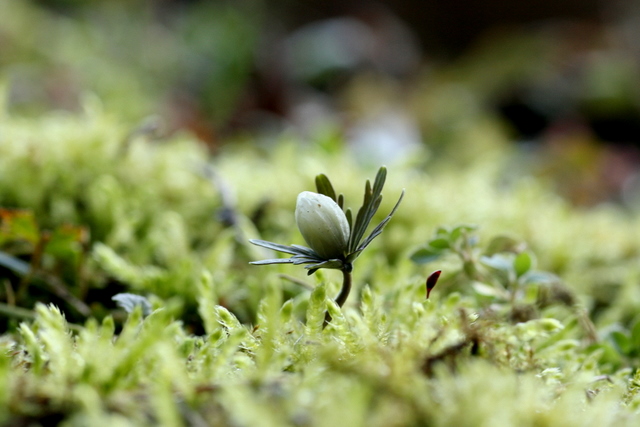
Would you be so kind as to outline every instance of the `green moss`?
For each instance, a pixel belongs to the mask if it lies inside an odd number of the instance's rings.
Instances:
[[[108,297],[89,301],[90,317],[73,312],[71,303],[34,279],[19,305],[31,311],[16,330],[9,328],[2,339],[0,418],[5,422],[63,420],[69,425],[103,424],[140,425],[436,425],[633,425],[637,424],[638,302],[638,240],[629,230],[638,229],[638,217],[610,207],[579,211],[530,178],[513,179],[508,186],[495,186],[510,159],[500,153],[465,170],[441,168],[431,173],[411,164],[389,167],[387,191],[406,189],[405,201],[383,233],[357,261],[352,298],[341,308],[333,301],[342,280],[330,270],[311,277],[289,266],[252,267],[247,262],[273,255],[247,244],[249,238],[263,238],[295,244],[303,243],[292,218],[297,193],[312,188],[314,175],[327,172],[344,191],[347,200],[357,200],[362,180],[373,173],[339,147],[330,151],[283,140],[267,152],[252,146],[231,146],[212,159],[194,139],[182,134],[162,142],[137,138],[123,150],[127,127],[98,109],[83,114],[26,119],[3,115],[0,151],[0,206],[31,211],[34,233],[2,229],[1,250],[28,270],[35,268],[45,284],[50,277],[68,277],[61,285],[77,298],[100,290]],[[79,252],[67,251],[80,241],[62,239],[39,265],[32,264],[40,234],[65,224],[86,228],[90,235]],[[146,318],[138,308],[126,315],[113,307],[110,297],[123,290],[147,296],[155,310]],[[425,279],[436,268],[444,271],[427,301]],[[62,276],[56,265],[82,265],[85,283],[68,271]],[[214,214],[226,206],[234,221],[224,223]],[[5,282],[17,290],[22,278],[6,273]],[[384,198],[380,211],[389,213],[395,200]],[[202,171],[205,165],[215,171],[216,185]],[[35,303],[57,297],[56,305]],[[333,321],[323,328],[326,309]],[[221,188],[234,196],[222,201]]]

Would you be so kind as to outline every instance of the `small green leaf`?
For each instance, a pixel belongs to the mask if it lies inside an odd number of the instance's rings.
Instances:
[[[555,282],[559,282],[559,278],[552,273],[539,271],[530,270],[526,273],[520,278],[520,282],[525,285],[548,285]]]
[[[436,260],[442,256],[443,251],[428,247],[426,247],[418,250],[411,255],[410,259],[414,262],[418,264],[425,264]]]
[[[484,256],[480,258],[481,263],[487,266],[497,270],[507,272],[512,271],[513,267],[511,260],[507,256],[496,254],[490,257]]]
[[[351,230],[353,229],[352,210],[349,208],[347,208],[345,212],[345,214],[347,221],[349,225],[349,229]]]
[[[466,224],[462,224],[453,228],[449,234],[450,234],[450,241],[453,242],[459,239],[461,236],[477,229],[477,226],[473,225]]]
[[[387,171],[386,167],[382,166],[383,167],[380,167],[376,175],[374,182],[373,190],[373,194],[380,194],[383,188],[384,184],[386,180]]]
[[[490,256],[497,253],[504,252],[518,252],[524,250],[524,245],[525,244],[510,236],[504,235],[500,235],[493,238],[489,243],[485,251],[485,255]]]
[[[331,198],[340,205],[338,202],[335,191],[328,177],[324,174],[317,175],[315,180],[317,192]]]
[[[517,276],[519,277],[530,271],[533,266],[534,262],[533,255],[526,251],[518,254],[514,259],[513,266]]]
[[[432,240],[428,243],[430,247],[440,250],[446,249],[450,248],[450,244],[449,240],[442,238],[437,238]]]
[[[450,233],[448,229],[444,227],[438,227],[436,230],[435,234],[436,238],[440,238],[449,239],[450,237]]]

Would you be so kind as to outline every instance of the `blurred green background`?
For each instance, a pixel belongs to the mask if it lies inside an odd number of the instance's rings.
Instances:
[[[5,89],[8,112],[31,116],[54,110],[80,111],[87,97],[97,97],[107,110],[134,126],[152,115],[151,130],[165,136],[183,128],[191,131],[214,153],[223,145],[249,138],[263,144],[287,131],[309,141],[335,136],[345,138],[354,153],[370,163],[406,158],[416,147],[427,148],[432,162],[446,157],[465,163],[497,145],[518,143],[519,168],[551,180],[560,193],[579,205],[592,205],[611,200],[637,206],[640,121],[638,7],[634,2],[576,1],[547,1],[526,4],[498,1],[460,0],[443,3],[435,1],[238,1],[4,1],[0,5],[0,79]]]
[[[0,0],[0,349],[0,424],[5,425],[299,425],[537,425],[634,425],[640,406],[640,41],[640,6],[637,1],[571,0],[520,2],[501,0],[273,0],[202,1],[191,0]],[[342,309],[331,303],[341,283],[338,271],[322,270],[309,277],[299,265],[250,266],[248,262],[278,256],[248,242],[256,238],[286,244],[305,244],[293,218],[298,193],[314,189],[314,176],[325,173],[351,209],[361,206],[363,185],[384,164],[389,171],[375,225],[384,219],[404,188],[406,197],[382,234],[365,250],[354,266],[353,291]],[[144,319],[141,310],[128,315],[112,298],[119,293],[136,294],[120,300],[144,300],[155,311]],[[443,270],[437,285],[425,300],[425,279],[435,270]],[[327,308],[334,320],[323,327]]]
[[[608,304],[630,279],[608,262],[630,265],[638,254],[632,231],[640,208],[640,8],[633,2],[543,1],[525,5],[502,1],[0,1],[0,86],[5,101],[0,126],[0,204],[4,209],[26,209],[27,213],[4,212],[4,251],[72,286],[72,294],[88,306],[73,302],[51,282],[43,294],[61,303],[75,305],[79,320],[121,290],[136,289],[162,298],[178,295],[196,306],[191,283],[203,267],[218,271],[226,304],[250,319],[261,288],[257,277],[235,287],[234,278],[255,274],[245,263],[259,255],[246,247],[246,238],[300,239],[290,224],[295,193],[310,188],[312,176],[325,171],[355,201],[364,177],[371,177],[381,163],[389,167],[393,188],[412,187],[382,250],[390,263],[406,261],[412,248],[427,241],[436,225],[479,222],[489,235],[513,231],[538,250],[541,265],[587,291],[603,294],[587,304]],[[18,292],[18,305],[30,307],[42,294],[32,293],[32,300],[19,303],[31,279],[14,277],[21,267],[15,263],[5,277]],[[64,242],[45,251],[41,232],[52,233]]]

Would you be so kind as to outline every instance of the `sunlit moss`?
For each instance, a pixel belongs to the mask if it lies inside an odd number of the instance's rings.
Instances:
[[[37,304],[30,319],[2,340],[2,421],[31,417],[37,421],[55,413],[74,424],[155,425],[239,425],[439,425],[635,425],[638,397],[637,376],[632,372],[639,360],[638,237],[634,236],[639,218],[610,206],[578,211],[541,184],[526,177],[502,181],[509,160],[501,154],[467,169],[423,170],[414,164],[390,167],[386,189],[406,192],[405,200],[385,231],[359,259],[352,297],[341,309],[333,300],[341,283],[331,270],[312,277],[277,265],[252,269],[247,262],[271,255],[247,244],[249,238],[267,238],[293,244],[303,243],[294,221],[295,196],[312,187],[315,174],[326,173],[345,191],[346,200],[359,200],[362,181],[373,172],[337,146],[331,150],[284,140],[267,150],[253,146],[231,146],[214,158],[187,134],[160,141],[137,138],[121,152],[129,128],[97,108],[84,114],[47,116],[28,120],[6,115],[0,118],[1,205],[29,209],[43,228],[69,223],[87,226],[91,233],[86,262],[97,287],[117,284],[150,299],[154,311],[145,317],[140,309],[70,324],[59,306]],[[435,237],[471,245],[424,265],[415,265],[409,257]],[[427,301],[425,278],[436,268],[444,272]],[[514,246],[488,250],[495,236],[506,236]],[[381,212],[389,212],[396,200],[383,198]],[[204,171],[208,167],[215,171],[216,183]],[[228,207],[226,220],[215,214]],[[323,326],[327,309],[333,321]],[[541,273],[526,281],[528,271]],[[479,227],[455,227],[462,223]]]

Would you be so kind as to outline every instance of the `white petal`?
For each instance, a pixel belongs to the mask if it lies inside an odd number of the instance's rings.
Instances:
[[[347,249],[349,234],[349,226],[343,211],[331,198],[321,194],[305,191],[298,195],[295,215],[297,224],[303,237],[309,246],[319,255],[325,259],[331,259],[338,258],[344,255]]]

